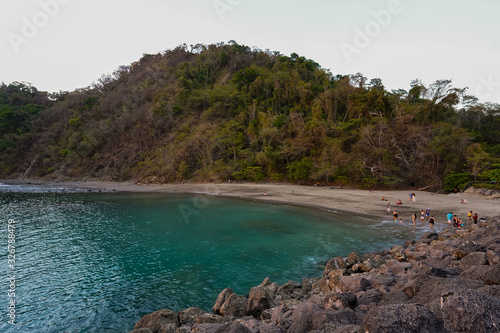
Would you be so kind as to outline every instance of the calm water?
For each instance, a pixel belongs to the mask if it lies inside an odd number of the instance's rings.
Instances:
[[[195,305],[209,311],[220,291],[229,286],[239,294],[247,294],[251,286],[259,285],[266,276],[281,284],[289,280],[299,281],[304,277],[321,276],[323,262],[337,255],[345,256],[354,251],[364,253],[382,249],[410,238],[415,238],[427,230],[426,226],[414,230],[410,225],[396,225],[391,222],[340,213],[208,196],[197,196],[142,193],[61,193],[63,189],[0,185],[1,246],[0,317],[0,332],[128,332],[140,317],[162,308],[169,308],[178,311]],[[9,289],[7,247],[9,218],[15,220],[16,290],[16,327],[8,324]]]

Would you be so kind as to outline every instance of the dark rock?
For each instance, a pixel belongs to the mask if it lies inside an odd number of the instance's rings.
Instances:
[[[150,329],[154,333],[174,333],[176,329],[179,325],[177,319],[176,313],[174,311],[167,309],[162,309],[149,314],[144,316],[135,324],[134,329],[135,330],[142,328],[146,328]]]
[[[219,294],[215,303],[212,309],[212,311],[216,314],[220,314],[220,310],[222,306],[229,297],[233,294],[234,294],[233,290],[230,288],[226,288]]]
[[[228,324],[224,325],[218,329],[215,333],[252,333],[252,331],[243,325],[239,323],[231,323],[233,324]]]
[[[261,320],[263,321],[267,320],[271,320],[273,309],[267,309],[263,311],[260,317]]]
[[[457,246],[457,247],[453,253],[453,258],[460,259],[473,252],[483,252],[485,251],[484,247],[480,246],[480,245],[473,241],[466,241]]]
[[[486,252],[488,261],[490,265],[494,266],[499,264],[500,262],[500,244],[496,244],[498,243],[491,245],[488,247]]]
[[[487,285],[483,287],[478,289],[477,290],[487,295],[495,298],[500,299],[500,285]]]
[[[390,268],[393,275],[398,276],[402,275],[403,274],[408,270],[412,268],[412,266],[410,263],[406,262],[398,262],[398,263],[391,265]]]
[[[220,328],[224,325],[221,324],[196,324],[192,326],[191,332],[202,333],[214,333]]]
[[[384,275],[374,276],[373,275],[371,283],[374,288],[379,289],[383,289],[388,291],[396,282],[396,278],[391,274],[382,274]]]
[[[340,288],[344,291],[350,291],[355,293],[360,291],[364,291],[368,289],[367,288],[371,287],[371,283],[363,276],[359,275],[352,275],[350,276],[342,276],[340,279]]]
[[[436,232],[427,232],[419,239],[421,240],[428,239],[437,240],[439,236]]]
[[[270,278],[266,278],[259,286],[251,288],[249,295],[248,300],[246,311],[250,316],[259,317],[263,311],[270,308],[275,306],[275,294],[279,287],[276,283],[271,282]]]
[[[486,295],[476,290],[456,290],[443,295],[441,299],[441,309],[446,329],[451,332],[500,332],[500,300]]]
[[[353,293],[348,292],[344,293],[336,293],[330,294],[325,297],[322,305],[324,309],[328,309],[336,311],[337,310],[350,309],[354,308],[357,302],[357,296]]]
[[[361,263],[362,261],[361,257],[357,254],[357,253],[353,252],[347,257],[347,263],[349,266],[353,266],[355,264]]]
[[[319,278],[304,278],[302,281],[302,291],[305,293],[309,293],[313,291],[315,284],[321,279]]]
[[[328,330],[325,330],[325,332],[332,333],[358,333],[360,330],[360,326],[358,325],[342,325],[344,326],[340,326],[334,327]]]
[[[386,305],[371,308],[369,312],[364,317],[360,332],[381,333],[398,333],[402,332],[409,333],[435,333],[446,332],[442,324],[436,319],[431,311],[423,306],[412,304],[398,304],[396,305]]]
[[[150,329],[146,328],[142,328],[128,332],[131,333],[152,333],[152,331]]]
[[[303,303],[293,310],[293,313],[290,318],[292,323],[287,332],[290,333],[297,333],[308,332],[313,329],[312,325],[311,318],[312,313],[317,312],[322,310],[318,305],[310,303]]]
[[[348,309],[335,311],[322,309],[317,305],[309,303],[304,304],[299,306],[293,311],[292,317],[291,315],[292,324],[287,332],[290,333],[299,333],[308,332],[314,330],[323,330],[332,327],[347,325],[355,325],[360,323],[354,311]]]
[[[492,266],[488,266],[484,265],[482,266],[475,266],[463,272],[460,276],[463,278],[481,281],[488,285],[500,284],[500,265]]]
[[[300,284],[298,285],[294,282],[290,281],[286,283],[279,287],[276,293],[278,295],[291,295],[298,286],[300,286]]]
[[[289,310],[287,306],[283,305],[282,305],[275,307],[272,311],[271,322],[275,324],[279,327],[284,331],[287,331],[291,324],[292,324],[291,317],[293,313],[293,311]]]
[[[197,324],[225,324],[229,323],[233,321],[233,317],[223,316],[215,314],[208,313],[204,313],[199,315],[195,318],[196,325]]]
[[[328,273],[333,270],[346,269],[347,269],[347,264],[343,257],[335,257],[327,262],[323,275],[324,277],[328,276]]]
[[[246,306],[247,308],[248,301],[245,296],[240,296],[234,293],[228,297],[220,309],[220,314],[224,316],[230,316],[241,317],[247,315]]]
[[[357,304],[360,305],[370,305],[374,304],[376,305],[380,302],[382,298],[382,294],[376,290],[372,289],[365,291],[363,291],[356,293],[357,299]]]
[[[466,270],[472,267],[480,265],[487,265],[488,263],[487,254],[483,252],[474,252],[467,255],[460,260],[460,268],[465,271]]]
[[[404,248],[407,248],[415,244],[416,242],[413,240],[407,240],[403,245]]]
[[[405,255],[408,261],[409,260],[414,260],[419,261],[423,260],[428,257],[428,254],[424,252],[422,252],[412,251],[408,249],[405,251]]]
[[[407,295],[400,290],[396,289],[392,289],[389,293],[383,295],[381,301],[379,302],[379,306],[382,305],[404,304],[408,302],[409,298]]]
[[[196,318],[200,315],[206,312],[201,309],[196,307],[192,307],[185,310],[181,311],[177,314],[177,319],[179,323],[179,325],[192,324],[196,322]]]

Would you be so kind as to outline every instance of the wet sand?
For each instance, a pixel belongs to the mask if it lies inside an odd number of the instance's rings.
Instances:
[[[409,222],[413,213],[417,214],[418,223],[420,210],[431,209],[431,213],[436,219],[437,223],[446,223],[446,214],[451,211],[466,222],[468,211],[477,212],[480,217],[489,218],[500,217],[500,200],[484,197],[473,193],[439,194],[422,191],[382,191],[373,191],[353,189],[341,189],[337,187],[323,187],[283,184],[224,183],[220,184],[137,184],[130,182],[74,181],[66,181],[56,182],[33,180],[0,180],[0,183],[9,184],[25,184],[86,189],[98,191],[185,193],[194,193],[200,195],[214,195],[296,205],[300,205],[331,210],[336,210],[392,220],[392,213],[394,209],[398,209],[399,217]],[[409,192],[414,192],[416,196],[416,202],[409,202]],[[390,203],[391,213],[386,213],[387,203]],[[463,198],[467,199],[467,204],[460,203]],[[398,199],[402,201],[402,205],[395,205]],[[387,201],[382,201],[383,196]]]

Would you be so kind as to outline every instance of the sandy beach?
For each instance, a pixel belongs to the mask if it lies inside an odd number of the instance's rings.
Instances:
[[[413,213],[419,215],[420,210],[431,209],[431,213],[436,219],[437,223],[446,223],[446,214],[451,211],[463,220],[467,221],[467,213],[472,210],[487,219],[500,216],[500,200],[485,197],[472,193],[439,194],[422,191],[373,191],[353,189],[341,189],[337,187],[321,187],[285,184],[224,183],[220,184],[136,184],[131,182],[69,181],[55,182],[35,180],[0,180],[0,183],[9,184],[25,184],[86,189],[97,191],[182,193],[189,193],[204,195],[208,198],[212,195],[241,198],[276,203],[299,205],[348,212],[391,220],[393,210],[398,209],[399,217],[409,222]],[[416,193],[416,202],[409,201],[409,192]],[[388,202],[390,203],[391,213],[386,212]],[[397,200],[402,200],[402,205],[396,205]],[[460,203],[463,198],[467,200],[466,204]],[[387,201],[382,201],[383,196]]]

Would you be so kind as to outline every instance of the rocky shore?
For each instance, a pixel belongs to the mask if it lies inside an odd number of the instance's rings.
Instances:
[[[258,286],[251,288],[248,295],[237,295],[229,288],[222,291],[215,302],[212,314],[194,307],[176,313],[168,309],[159,310],[140,319],[131,333],[173,333],[196,332],[203,333],[252,332],[256,333],[307,332],[385,332],[500,332],[500,219],[467,226],[462,229],[447,229],[440,234],[429,232],[418,240],[410,240],[379,253],[372,253],[361,256],[353,252],[347,257],[336,257],[328,261],[322,277],[304,278],[300,283],[291,281],[280,286],[267,278]]]

